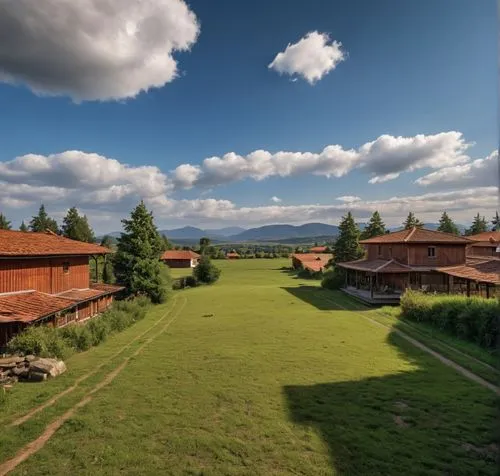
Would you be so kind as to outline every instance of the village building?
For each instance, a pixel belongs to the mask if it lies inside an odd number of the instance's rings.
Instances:
[[[226,254],[226,258],[229,259],[239,259],[240,257],[240,255],[238,253],[234,252],[229,252]]]
[[[473,235],[466,237],[473,241],[468,245],[467,254],[471,256],[482,256],[495,257],[500,258],[500,231],[492,231],[488,232],[484,232],[479,234]]]
[[[292,255],[292,265],[294,269],[306,269],[312,272],[322,272],[329,262],[333,257],[333,254],[321,253],[297,253]]]
[[[82,322],[105,310],[112,303],[114,294],[121,291],[123,287],[95,282],[91,282],[89,263],[90,258],[94,258],[96,263],[96,275],[98,275],[98,257],[107,255],[111,250],[101,246],[68,239],[49,232],[40,233],[0,230],[0,348],[4,348],[8,341],[27,326],[35,324],[45,324],[57,327],[61,327],[71,323]]]
[[[198,264],[200,257],[200,255],[191,250],[168,250],[163,253],[160,259],[162,261],[171,268],[195,268]]]
[[[499,285],[500,261],[494,258],[489,259],[475,259],[467,254],[470,246],[473,242],[469,238],[422,228],[414,228],[391,233],[360,241],[367,252],[364,259],[337,264],[346,270],[346,280],[344,291],[367,302],[374,303],[397,303],[406,288],[432,292],[459,293],[489,297],[493,287]]]
[[[327,253],[328,251],[328,247],[326,246],[316,246],[309,249],[310,254],[311,253]]]

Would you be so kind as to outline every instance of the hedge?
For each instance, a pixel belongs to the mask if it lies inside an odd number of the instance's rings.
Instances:
[[[427,323],[460,338],[476,343],[482,347],[493,350],[498,344],[500,325],[500,301],[496,299],[487,299],[479,297],[467,297],[459,295],[431,295],[416,291],[408,290],[401,298],[401,316],[410,320]]]
[[[43,325],[31,326],[14,337],[8,344],[8,351],[14,354],[32,354],[42,357],[56,357],[62,359],[66,358],[73,353],[87,350],[91,347],[98,345],[106,339],[108,335],[125,329],[144,317],[150,304],[149,298],[139,297],[132,300],[114,302],[112,307],[100,315],[93,318],[83,325],[71,324],[61,328],[55,328]]]

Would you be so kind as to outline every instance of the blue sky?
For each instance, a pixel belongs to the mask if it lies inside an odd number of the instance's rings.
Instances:
[[[215,226],[322,221],[334,223],[350,208],[361,220],[377,207],[388,224],[398,224],[411,207],[426,220],[435,220],[445,208],[460,222],[469,221],[477,211],[489,217],[496,208],[496,157],[491,155],[498,145],[497,106],[497,15],[495,1],[431,0],[416,2],[376,1],[312,1],[266,2],[202,1],[154,0],[149,12],[137,8],[138,0],[125,0],[119,5],[124,19],[104,21],[116,12],[99,12],[102,24],[86,17],[96,4],[93,0],[80,1],[81,8],[62,1],[56,14],[64,15],[65,9],[82,21],[56,23],[48,5],[7,1],[12,16],[0,20],[6,40],[0,50],[0,128],[2,132],[0,168],[0,209],[16,224],[32,215],[42,200],[57,218],[74,204],[87,214],[99,232],[118,228],[120,219],[140,197],[148,202],[162,228],[183,225]],[[285,67],[296,68],[293,75],[267,66],[290,44],[296,44],[310,32],[329,35],[324,47],[337,40],[344,58],[312,84],[306,79],[303,67],[287,57]],[[319,154],[328,145],[339,145],[344,152],[354,149],[356,158],[341,157]],[[212,167],[204,166],[204,159],[233,152],[242,158],[232,164],[223,159]],[[141,67],[154,52],[168,52],[165,66]],[[121,47],[113,39],[127,24],[139,25]],[[250,152],[265,149],[270,154],[244,172]],[[195,168],[196,180],[171,171],[186,163]],[[385,135],[394,139],[376,142],[366,154],[357,149]],[[168,57],[177,63],[177,78],[168,77]],[[281,151],[311,154],[299,157],[272,157]],[[153,86],[159,81],[165,84],[134,94],[134,88]],[[79,44],[81,33],[91,35],[92,43]],[[184,51],[168,50],[171,42],[179,44]],[[13,27],[16,19],[26,22],[21,30]],[[368,183],[371,178],[384,176],[382,183]],[[300,54],[308,58],[316,52],[306,49]],[[156,25],[142,20],[165,18]],[[321,68],[325,61],[319,58],[314,66]],[[104,50],[96,53],[96,43]],[[35,55],[47,58],[41,63]]]

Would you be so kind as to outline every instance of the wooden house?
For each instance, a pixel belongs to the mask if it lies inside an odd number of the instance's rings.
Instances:
[[[292,255],[292,265],[294,269],[307,269],[313,272],[319,272],[324,270],[329,261],[333,258],[333,254],[319,253],[297,253]]]
[[[500,258],[500,231],[491,231],[473,235],[466,237],[473,241],[468,245],[467,250],[467,254],[471,256],[480,256],[495,257]]]
[[[105,310],[113,301],[113,294],[124,288],[105,284],[92,283],[89,268],[89,259],[98,257],[110,253],[110,249],[97,245],[75,241],[50,233],[33,233],[5,230],[0,230],[0,347],[4,347],[10,338],[28,325],[42,323],[59,327],[74,322],[81,322]]]
[[[226,259],[234,260],[235,259],[240,259],[240,255],[238,253],[234,252],[228,252],[226,255]]]
[[[310,253],[327,253],[328,251],[328,247],[326,246],[314,246],[316,247],[311,247],[309,250]]]
[[[363,296],[369,300],[373,300],[378,296],[383,302],[398,301],[402,291],[408,288],[446,292],[450,290],[450,283],[448,275],[443,270],[467,265],[466,255],[468,246],[472,242],[468,238],[446,233],[415,227],[411,229],[399,231],[360,241],[366,251],[365,259],[337,264],[346,270],[346,284],[345,289],[352,294]]]
[[[191,250],[168,250],[163,253],[160,259],[168,266],[171,268],[193,268],[197,266],[200,258],[200,255],[196,253]]]

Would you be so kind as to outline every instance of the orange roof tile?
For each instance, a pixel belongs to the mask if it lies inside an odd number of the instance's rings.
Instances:
[[[327,262],[331,259],[333,258],[333,254],[319,253],[296,253],[291,255],[298,260],[303,262],[316,261],[323,261]]]
[[[310,248],[310,252],[315,253],[322,253],[326,252],[327,248],[326,246],[316,246],[318,247],[314,247]]]
[[[72,255],[102,255],[112,252],[107,248],[95,244],[85,243],[70,239],[50,233],[46,233],[24,232],[8,230],[0,230],[0,256],[55,256],[59,255],[63,256]]]
[[[467,238],[476,242],[487,242],[496,243],[500,242],[500,231],[487,231],[489,232],[485,232],[473,235],[467,236]]]
[[[462,266],[446,267],[436,268],[436,270],[452,276],[463,278],[475,281],[497,285],[500,285],[500,260],[496,259],[490,259],[492,260],[479,262],[475,264],[470,263],[470,264]]]
[[[163,253],[160,259],[163,260],[188,260],[195,259],[200,257],[200,255],[196,253],[191,250],[168,250]]]
[[[439,232],[434,230],[430,230],[422,228],[415,227],[411,229],[394,232],[360,241],[361,244],[373,244],[396,243],[432,243],[455,244],[466,244],[470,242],[468,238],[448,233]]]

